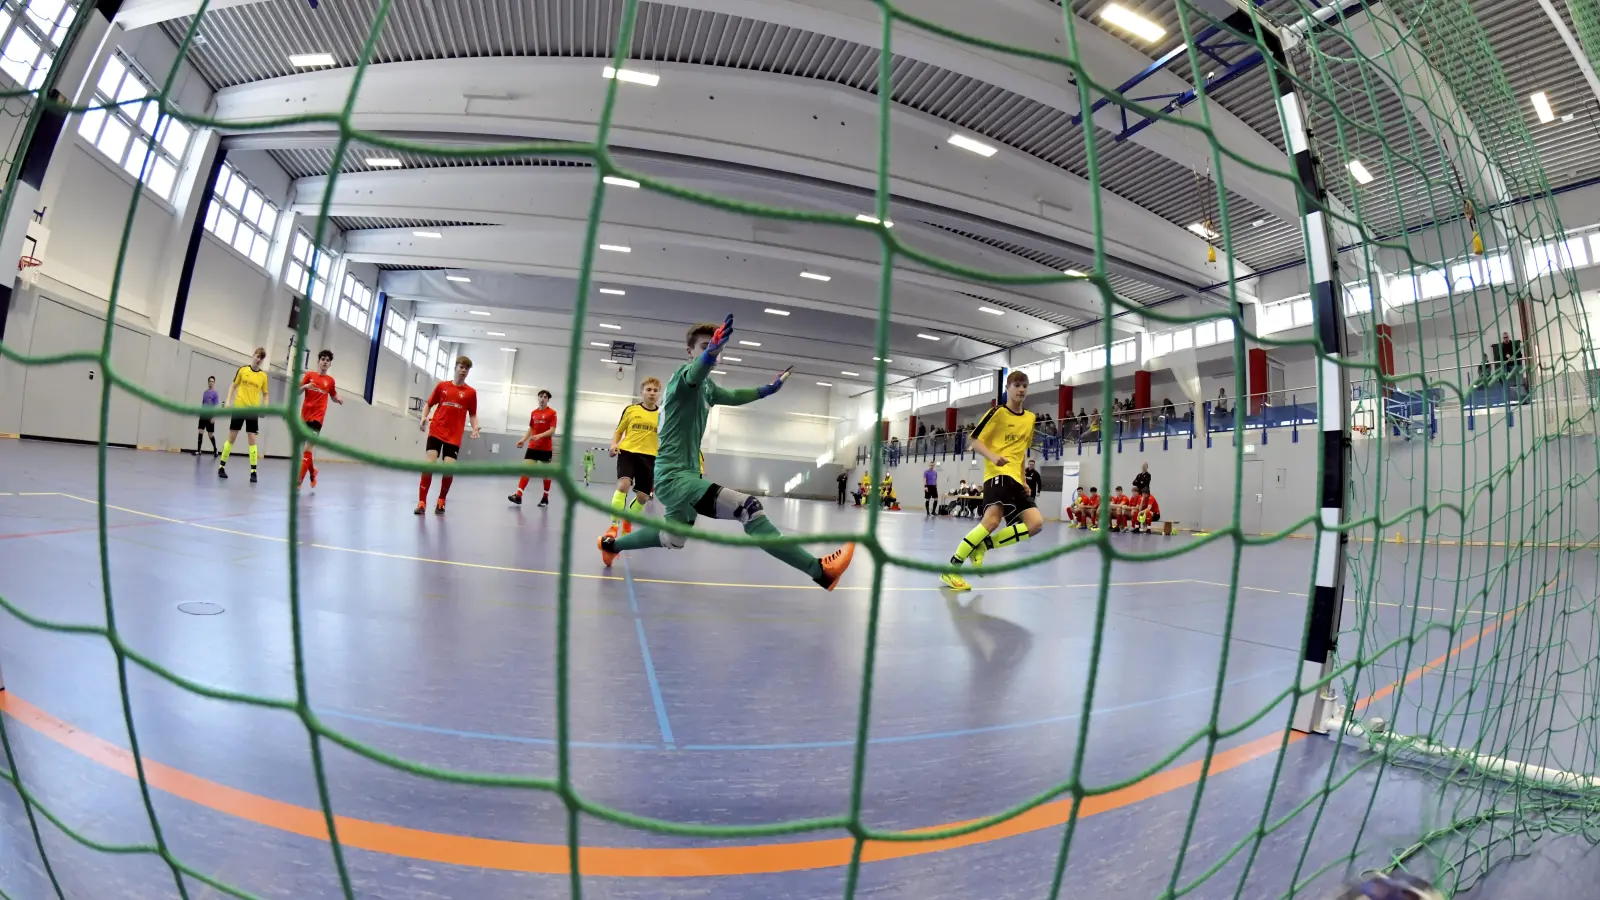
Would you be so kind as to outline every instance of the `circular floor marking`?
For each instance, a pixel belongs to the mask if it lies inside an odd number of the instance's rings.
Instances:
[[[181,612],[192,615],[201,616],[209,616],[221,614],[226,610],[218,604],[202,601],[189,601],[178,604],[177,609]]]

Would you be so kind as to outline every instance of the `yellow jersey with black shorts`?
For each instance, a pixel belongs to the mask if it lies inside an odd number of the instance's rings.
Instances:
[[[248,365],[243,365],[237,370],[233,383],[233,405],[238,412],[230,418],[229,430],[234,433],[242,429],[248,434],[257,434],[259,430],[259,417],[245,410],[266,405],[268,390],[268,376],[265,370],[257,370]]]
[[[654,493],[654,470],[659,448],[658,430],[660,409],[647,409],[641,404],[632,404],[623,411],[614,435],[618,437],[617,477],[632,479],[634,491],[646,494]]]
[[[1003,467],[985,458],[983,507],[1001,504],[1007,522],[1036,506],[1025,484],[1024,461],[1033,441],[1036,417],[1032,411],[1013,413],[1008,406],[997,406],[986,412],[972,433],[973,440],[982,441],[992,452],[1008,460]]]

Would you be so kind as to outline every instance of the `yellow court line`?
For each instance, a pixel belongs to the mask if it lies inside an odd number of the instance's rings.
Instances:
[[[313,548],[397,560],[521,574],[560,577],[560,571],[543,570],[424,557],[316,543],[307,543],[302,545]],[[704,587],[810,591],[816,586],[809,584],[762,584],[690,581],[664,579],[634,578],[635,583]],[[108,509],[190,527],[279,543],[288,543],[285,538],[191,522],[106,503]],[[1099,583],[995,586],[982,588],[987,592],[1041,591],[1100,587]],[[1128,587],[1192,583],[1192,579],[1110,582],[1107,587]],[[944,588],[931,586],[887,586],[880,589],[884,592],[941,592]],[[570,577],[592,580],[623,582],[622,576],[572,572]],[[48,492],[39,496],[55,495],[98,506],[95,500],[63,492]],[[861,586],[840,586],[837,591],[871,591],[871,585]]]

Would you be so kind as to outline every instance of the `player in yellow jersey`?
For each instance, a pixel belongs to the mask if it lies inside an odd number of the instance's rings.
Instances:
[[[266,349],[259,347],[254,350],[251,363],[238,368],[223,406],[237,408],[230,421],[228,438],[223,445],[219,460],[218,478],[228,478],[225,468],[233,445],[242,427],[246,432],[249,447],[250,479],[252,483],[257,481],[259,417],[254,413],[254,409],[266,405],[268,394],[268,375],[262,368],[266,355]]]
[[[658,378],[650,376],[641,383],[642,402],[628,406],[622,413],[609,449],[612,456],[616,457],[618,478],[611,504],[616,513],[607,534],[615,539],[619,531],[631,534],[632,524],[621,519],[620,515],[628,501],[628,494],[632,491],[636,496],[630,508],[641,512],[654,491],[654,472],[658,448],[659,398],[662,385]]]
[[[970,447],[985,459],[982,520],[962,540],[950,562],[958,567],[970,558],[974,565],[981,566],[986,551],[1016,543],[1039,533],[1043,526],[1043,519],[1026,486],[1023,460],[1033,441],[1036,414],[1023,409],[1029,378],[1023,372],[1013,371],[1006,380],[1006,404],[991,409],[985,414],[971,434]],[[942,582],[953,590],[966,591],[972,588],[958,573],[941,575]]]

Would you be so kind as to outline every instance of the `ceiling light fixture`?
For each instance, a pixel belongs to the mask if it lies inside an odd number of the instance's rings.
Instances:
[[[599,323],[600,328],[612,330],[621,330],[622,326],[618,324],[608,323]]]
[[[718,370],[714,369],[711,374],[720,375],[727,375],[728,373],[723,370]]]
[[[417,237],[438,239],[442,237],[442,233],[431,231],[414,231],[413,235]]]
[[[631,253],[631,248],[623,245],[603,244],[599,244],[598,249],[606,251],[624,253]]]
[[[833,387],[833,383],[819,381],[815,383],[817,386],[828,387]]]
[[[1074,277],[1085,277],[1087,273],[1076,269],[1069,268],[1063,270],[1063,274]]]
[[[447,275],[446,277],[447,281],[459,283],[470,283],[470,277],[458,275]]]
[[[880,220],[873,216],[865,214],[859,214],[854,218],[858,221],[870,224],[880,224]],[[891,221],[886,221],[881,223],[887,228],[892,228],[895,224]]]
[[[507,352],[515,352],[517,348],[505,347],[501,347],[500,350]]]
[[[1373,177],[1361,161],[1352,159],[1348,164],[1348,168],[1351,174],[1359,184],[1365,185],[1373,181]]]
[[[605,342],[591,341],[589,345],[596,347],[609,348],[610,344]]]
[[[917,336],[922,339],[933,341],[939,341],[941,337],[924,333],[918,333]]]
[[[600,288],[599,292],[603,294],[622,296],[626,296],[626,291],[621,289],[604,288]]]
[[[601,361],[606,364],[616,364],[616,360],[611,358],[602,358]]]
[[[1264,226],[1267,220],[1263,218],[1264,219],[1257,219],[1251,222],[1251,226],[1254,228],[1258,228]]]
[[[1529,99],[1532,104],[1541,123],[1549,123],[1555,120],[1555,116],[1545,91],[1539,91],[1530,95]]]
[[[887,363],[891,363],[894,361],[891,359],[885,359],[877,357],[873,357],[874,361],[881,361]]]
[[[735,357],[731,356],[723,356],[722,361],[726,362],[735,363],[739,363],[743,361],[742,358]]]
[[[370,157],[365,159],[365,163],[370,167],[385,168],[398,168],[402,166],[401,162],[398,158],[390,157]]]
[[[841,375],[849,377],[859,377],[859,373],[848,371],[841,371]]]
[[[658,75],[625,68],[618,70],[610,66],[605,66],[602,73],[604,78],[610,79],[615,78],[623,82],[653,87],[658,85],[660,80]]]
[[[946,141],[950,144],[977,154],[986,158],[994,156],[998,148],[957,133],[952,133]]]
[[[608,185],[627,188],[639,188],[641,184],[637,181],[616,176],[603,176],[603,182]]]
[[[490,331],[486,332],[487,336],[503,337],[507,335],[503,332]]]
[[[290,64],[296,68],[328,67],[336,65],[335,60],[331,53],[318,53],[290,54],[288,58]]]
[[[979,307],[980,312],[997,316],[1000,316],[1004,315],[1004,311],[984,306]]]
[[[1187,229],[1199,236],[1211,240],[1216,240],[1218,236],[1216,232],[1203,223],[1196,222],[1187,226]]]
[[[487,311],[477,310],[471,310],[468,312],[472,315],[478,316],[487,317],[491,316],[491,313]]]
[[[766,308],[764,311],[769,314],[786,317],[790,315],[790,311],[783,310],[772,308]]]
[[[825,282],[831,281],[831,276],[807,271],[802,271],[799,277]]]
[[[1125,31],[1147,42],[1153,43],[1163,38],[1166,32],[1165,28],[1117,3],[1111,3],[1101,9],[1100,16],[1104,21]]]

